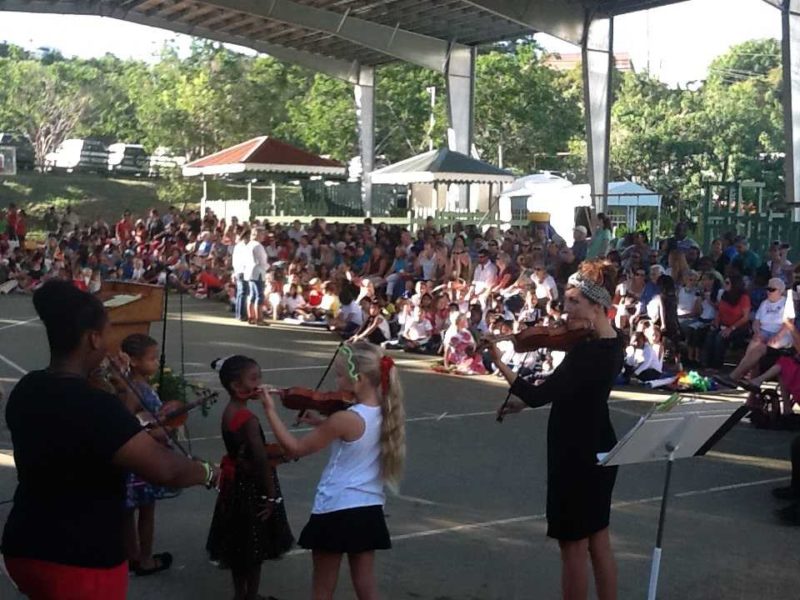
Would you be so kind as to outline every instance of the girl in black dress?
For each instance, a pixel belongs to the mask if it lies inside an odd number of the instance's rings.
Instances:
[[[623,343],[618,333],[610,324],[605,311],[610,307],[616,279],[616,269],[605,260],[585,261],[569,280],[565,296],[564,307],[570,318],[590,320],[595,334],[573,348],[555,371],[538,386],[524,381],[503,364],[495,345],[489,347],[491,358],[511,385],[511,392],[522,400],[513,399],[498,412],[502,414],[517,413],[527,406],[537,407],[552,403],[548,426],[548,448],[547,535],[558,540],[561,550],[563,599],[584,600],[588,597],[588,563],[590,558],[599,600],[616,599],[616,567],[608,531],[611,499],[617,468],[597,466],[596,453],[609,451],[617,442],[609,416],[607,403],[612,385],[623,365]]]
[[[219,494],[207,542],[209,557],[232,571],[236,600],[255,600],[262,597],[258,595],[262,561],[279,558],[290,549],[294,541],[287,518],[276,471],[269,463],[264,436],[257,418],[246,406],[247,402],[261,386],[261,369],[254,359],[239,355],[214,361],[211,366],[219,371],[220,382],[230,394],[231,399],[222,416],[222,436],[227,452],[222,461]]]

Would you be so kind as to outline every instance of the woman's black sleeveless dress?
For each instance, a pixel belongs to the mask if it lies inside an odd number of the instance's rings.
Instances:
[[[518,377],[512,386],[511,392],[533,408],[552,403],[548,425],[548,471],[547,508],[548,536],[563,541],[581,540],[609,526],[611,499],[617,471],[617,467],[602,467],[597,465],[597,453],[609,451],[616,443],[617,439],[609,417],[608,400],[613,383],[622,369],[623,359],[623,340],[619,335],[615,338],[590,340],[581,343],[568,352],[564,360],[541,385],[535,386]]]

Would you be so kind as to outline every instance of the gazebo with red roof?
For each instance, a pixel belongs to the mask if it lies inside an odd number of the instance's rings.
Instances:
[[[269,136],[260,136],[214,153],[187,164],[183,169],[183,176],[212,175],[224,176],[226,175],[268,173],[298,175],[344,177],[347,169],[342,163],[316,155]]]
[[[183,167],[183,175],[187,177],[196,176],[203,176],[203,196],[201,200],[201,211],[209,208],[225,219],[235,215],[240,221],[249,219],[251,211],[253,181],[264,175],[286,175],[317,178],[327,177],[344,178],[346,174],[346,166],[336,161],[322,157],[269,136],[260,136],[219,151],[189,163]],[[209,200],[206,176],[237,177],[247,180],[247,199],[233,200]],[[277,205],[275,181],[271,181],[272,215],[276,214]]]

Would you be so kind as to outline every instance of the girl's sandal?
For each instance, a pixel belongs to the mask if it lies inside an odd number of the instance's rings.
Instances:
[[[169,569],[173,561],[172,555],[165,551],[164,553],[154,554],[153,558],[155,565],[151,568],[146,569],[139,567],[134,570],[134,571],[137,576],[147,576]]]

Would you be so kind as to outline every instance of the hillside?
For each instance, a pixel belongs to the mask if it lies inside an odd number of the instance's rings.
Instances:
[[[62,212],[70,204],[74,211],[86,219],[102,218],[108,222],[116,221],[124,209],[129,208],[135,216],[144,216],[150,208],[165,209],[172,203],[183,205],[182,198],[189,198],[198,203],[202,193],[201,183],[197,181],[183,181],[177,184],[164,179],[130,178],[109,178],[91,174],[54,174],[22,173],[14,177],[0,178],[0,208],[5,208],[12,202],[27,212],[30,219],[30,229],[35,236],[39,225],[39,220],[49,206],[55,206],[58,212]],[[211,181],[209,186],[215,197],[236,197],[242,195],[242,190]]]

